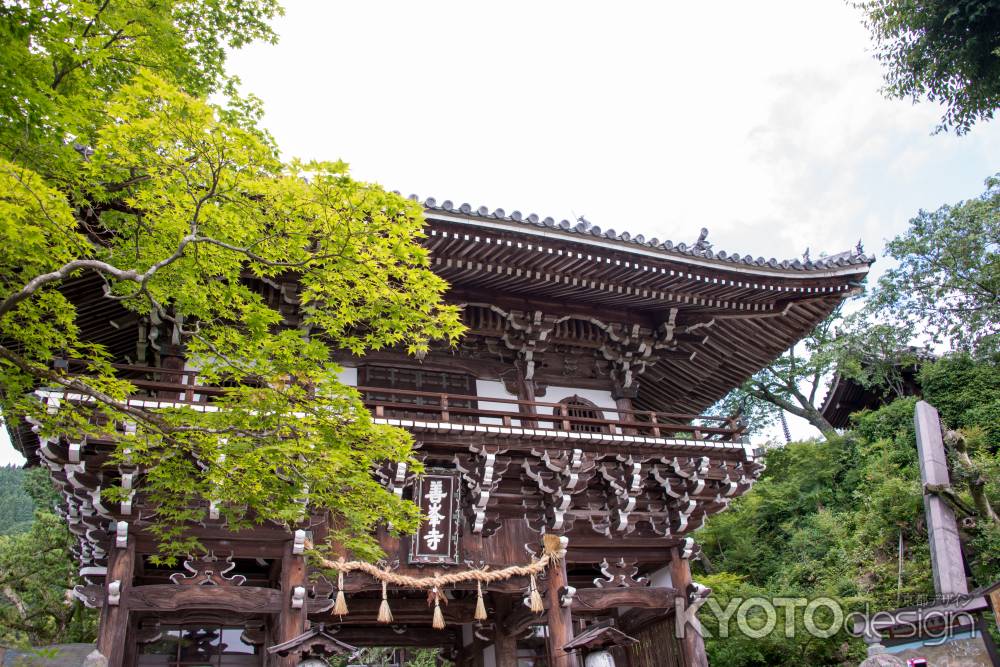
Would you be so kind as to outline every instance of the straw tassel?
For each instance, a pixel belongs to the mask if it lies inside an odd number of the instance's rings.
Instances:
[[[549,533],[543,534],[543,553],[549,556],[551,562],[558,563],[565,554],[565,549],[562,537]]]
[[[382,584],[382,599],[377,618],[378,622],[386,624],[394,622],[387,598],[387,582],[383,581]]]
[[[446,626],[442,611],[440,605],[440,593],[436,587],[434,590],[434,607],[432,627],[439,630],[444,629]]]
[[[335,600],[335,604],[333,610],[334,615],[343,616],[348,615],[348,610],[344,590],[344,574],[342,570],[338,570],[338,591]]]
[[[474,614],[474,620],[483,621],[487,619],[487,614],[485,606],[481,583],[480,581],[477,581],[477,602]]]
[[[532,612],[538,614],[544,612],[544,604],[541,595],[538,590],[535,576],[533,573],[530,577],[530,594],[529,596],[530,608]]]

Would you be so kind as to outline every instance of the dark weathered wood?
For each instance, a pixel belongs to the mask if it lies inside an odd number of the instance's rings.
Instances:
[[[452,647],[461,642],[461,628],[447,628],[443,630],[435,630],[428,628],[404,628],[388,626],[367,626],[365,627],[345,627],[338,629],[335,635],[338,640],[359,647],[389,646],[400,647]]]
[[[665,616],[663,612],[650,610],[633,610],[626,613],[620,626],[627,633],[639,640],[638,644],[630,646],[626,649],[628,663],[634,667],[689,667],[684,661],[683,652],[679,641],[675,635],[673,615]],[[624,619],[642,614],[648,616],[641,623],[631,624]]]
[[[129,604],[135,564],[135,543],[130,538],[125,548],[113,548],[109,556],[105,587],[105,603],[101,611],[97,648],[108,660],[108,667],[123,667],[125,654],[126,643],[128,639],[129,613]],[[117,605],[111,604],[109,588],[114,582],[119,582],[119,601]]]
[[[573,599],[572,610],[573,614],[604,611],[621,607],[629,607],[655,609],[668,609],[673,607],[676,590],[668,587],[639,587],[623,588],[591,588],[577,589]]]
[[[512,632],[506,627],[506,623],[511,619],[512,614],[516,609],[515,605],[519,603],[519,599],[505,596],[497,596],[496,602],[498,618],[495,624],[494,645],[495,663],[496,667],[518,667],[517,652],[517,639],[518,633]]]
[[[310,618],[315,621],[339,624],[345,626],[375,624],[381,600],[374,598],[354,598],[348,595],[347,602],[349,614],[342,617],[335,616],[329,608],[321,612],[311,613]],[[394,619],[394,624],[423,625],[430,627],[432,622],[433,608],[428,606],[425,599],[411,598],[399,598],[389,597],[389,603]],[[476,603],[471,599],[450,600],[441,607],[447,626],[457,626],[472,621]]]
[[[688,624],[684,631],[684,635],[680,642],[683,651],[685,667],[709,667],[702,634],[694,627]],[[681,549],[675,546],[672,550],[672,558],[670,564],[671,580],[674,588],[686,595],[688,588],[692,583],[689,560],[681,557]],[[678,609],[676,613],[682,613],[684,609]]]
[[[562,647],[573,639],[572,610],[561,605],[561,597],[568,583],[565,560],[561,560],[557,564],[549,566],[546,584],[548,637],[547,638],[548,650],[552,660],[553,667],[579,667],[580,663],[578,656],[573,653],[566,653]]]
[[[654,609],[632,608],[619,615],[617,622],[617,626],[627,634],[634,636],[648,626],[673,616],[673,608],[669,609]]]
[[[165,612],[183,610],[200,610],[211,611],[218,610],[241,614],[279,613],[282,599],[281,590],[256,587],[183,586],[172,584],[153,584],[133,587],[130,592],[128,604],[130,610],[137,612]]]
[[[306,629],[307,609],[305,605],[299,609],[293,609],[292,604],[293,591],[297,587],[306,587],[307,583],[305,559],[303,555],[292,554],[292,541],[288,540],[281,564],[281,584],[278,622],[277,643],[287,642],[299,636]],[[298,661],[292,656],[277,658],[276,667],[294,667]]]

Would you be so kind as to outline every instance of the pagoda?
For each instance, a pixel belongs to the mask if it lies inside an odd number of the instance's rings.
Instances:
[[[298,530],[266,525],[234,532],[210,508],[205,523],[191,528],[208,552],[172,568],[152,563],[156,542],[146,530],[141,483],[129,502],[102,502],[100,489],[138,481],[141,471],[108,462],[114,443],[41,438],[25,423],[11,436],[30,463],[48,467],[64,498],[61,510],[76,538],[82,583],[72,594],[101,612],[98,647],[112,667],[206,665],[219,667],[314,664],[365,646],[436,647],[456,665],[471,667],[581,667],[588,647],[598,647],[621,667],[707,666],[702,636],[686,620],[711,591],[692,580],[690,561],[698,556],[696,528],[750,488],[763,469],[740,415],[704,415],[724,396],[807,334],[861,284],[873,260],[858,249],[814,260],[777,261],[713,248],[704,232],[690,243],[674,243],[576,222],[425,199],[426,239],[434,271],[450,283],[447,301],[460,305],[468,331],[456,347],[433,347],[418,359],[403,352],[338,353],[343,382],[355,386],[377,422],[409,429],[425,471],[418,476],[399,463],[371,471],[388,490],[419,503],[425,519],[415,536],[378,535],[388,560],[372,565],[340,561],[338,577],[309,563],[308,546],[326,538],[324,519],[305,519]],[[209,406],[222,389],[202,385],[163,325],[133,317],[103,298],[99,278],[80,277],[63,288],[77,307],[85,337],[106,347],[136,388],[136,404]],[[293,278],[260,286],[291,327],[299,322],[297,284]],[[40,388],[41,401],[66,400],[66,396]]]

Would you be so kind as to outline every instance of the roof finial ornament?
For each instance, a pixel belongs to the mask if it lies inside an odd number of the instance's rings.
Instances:
[[[858,242],[855,249],[856,255],[860,257],[864,257],[864,249],[862,239],[859,238]]]
[[[699,236],[692,248],[696,251],[706,251],[711,250],[712,244],[706,240],[709,232],[707,228],[702,228]]]
[[[593,226],[591,222],[584,217],[586,216],[582,214],[576,218],[578,223],[584,225],[585,230],[589,230]]]
[[[810,249],[811,248],[807,247],[804,252],[802,256],[803,258],[803,262],[807,263],[811,261],[810,254]]]

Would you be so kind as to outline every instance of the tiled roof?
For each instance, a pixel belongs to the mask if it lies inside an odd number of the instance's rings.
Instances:
[[[626,231],[620,233],[611,228],[604,229],[583,219],[573,222],[564,219],[558,222],[552,217],[543,218],[535,213],[525,214],[515,210],[508,213],[501,208],[491,210],[485,206],[474,207],[467,203],[456,205],[450,199],[439,202],[434,198],[422,199],[416,195],[410,194],[408,199],[421,203],[428,212],[442,212],[486,220],[518,223],[523,225],[546,228],[569,234],[585,235],[654,249],[667,254],[695,257],[750,266],[803,271],[832,269],[851,266],[866,267],[875,261],[874,256],[866,255],[860,247],[833,255],[812,259],[807,258],[787,260],[768,259],[713,250],[712,244],[707,242],[707,230],[703,228],[698,241],[690,244],[648,238],[641,234],[633,235]]]

